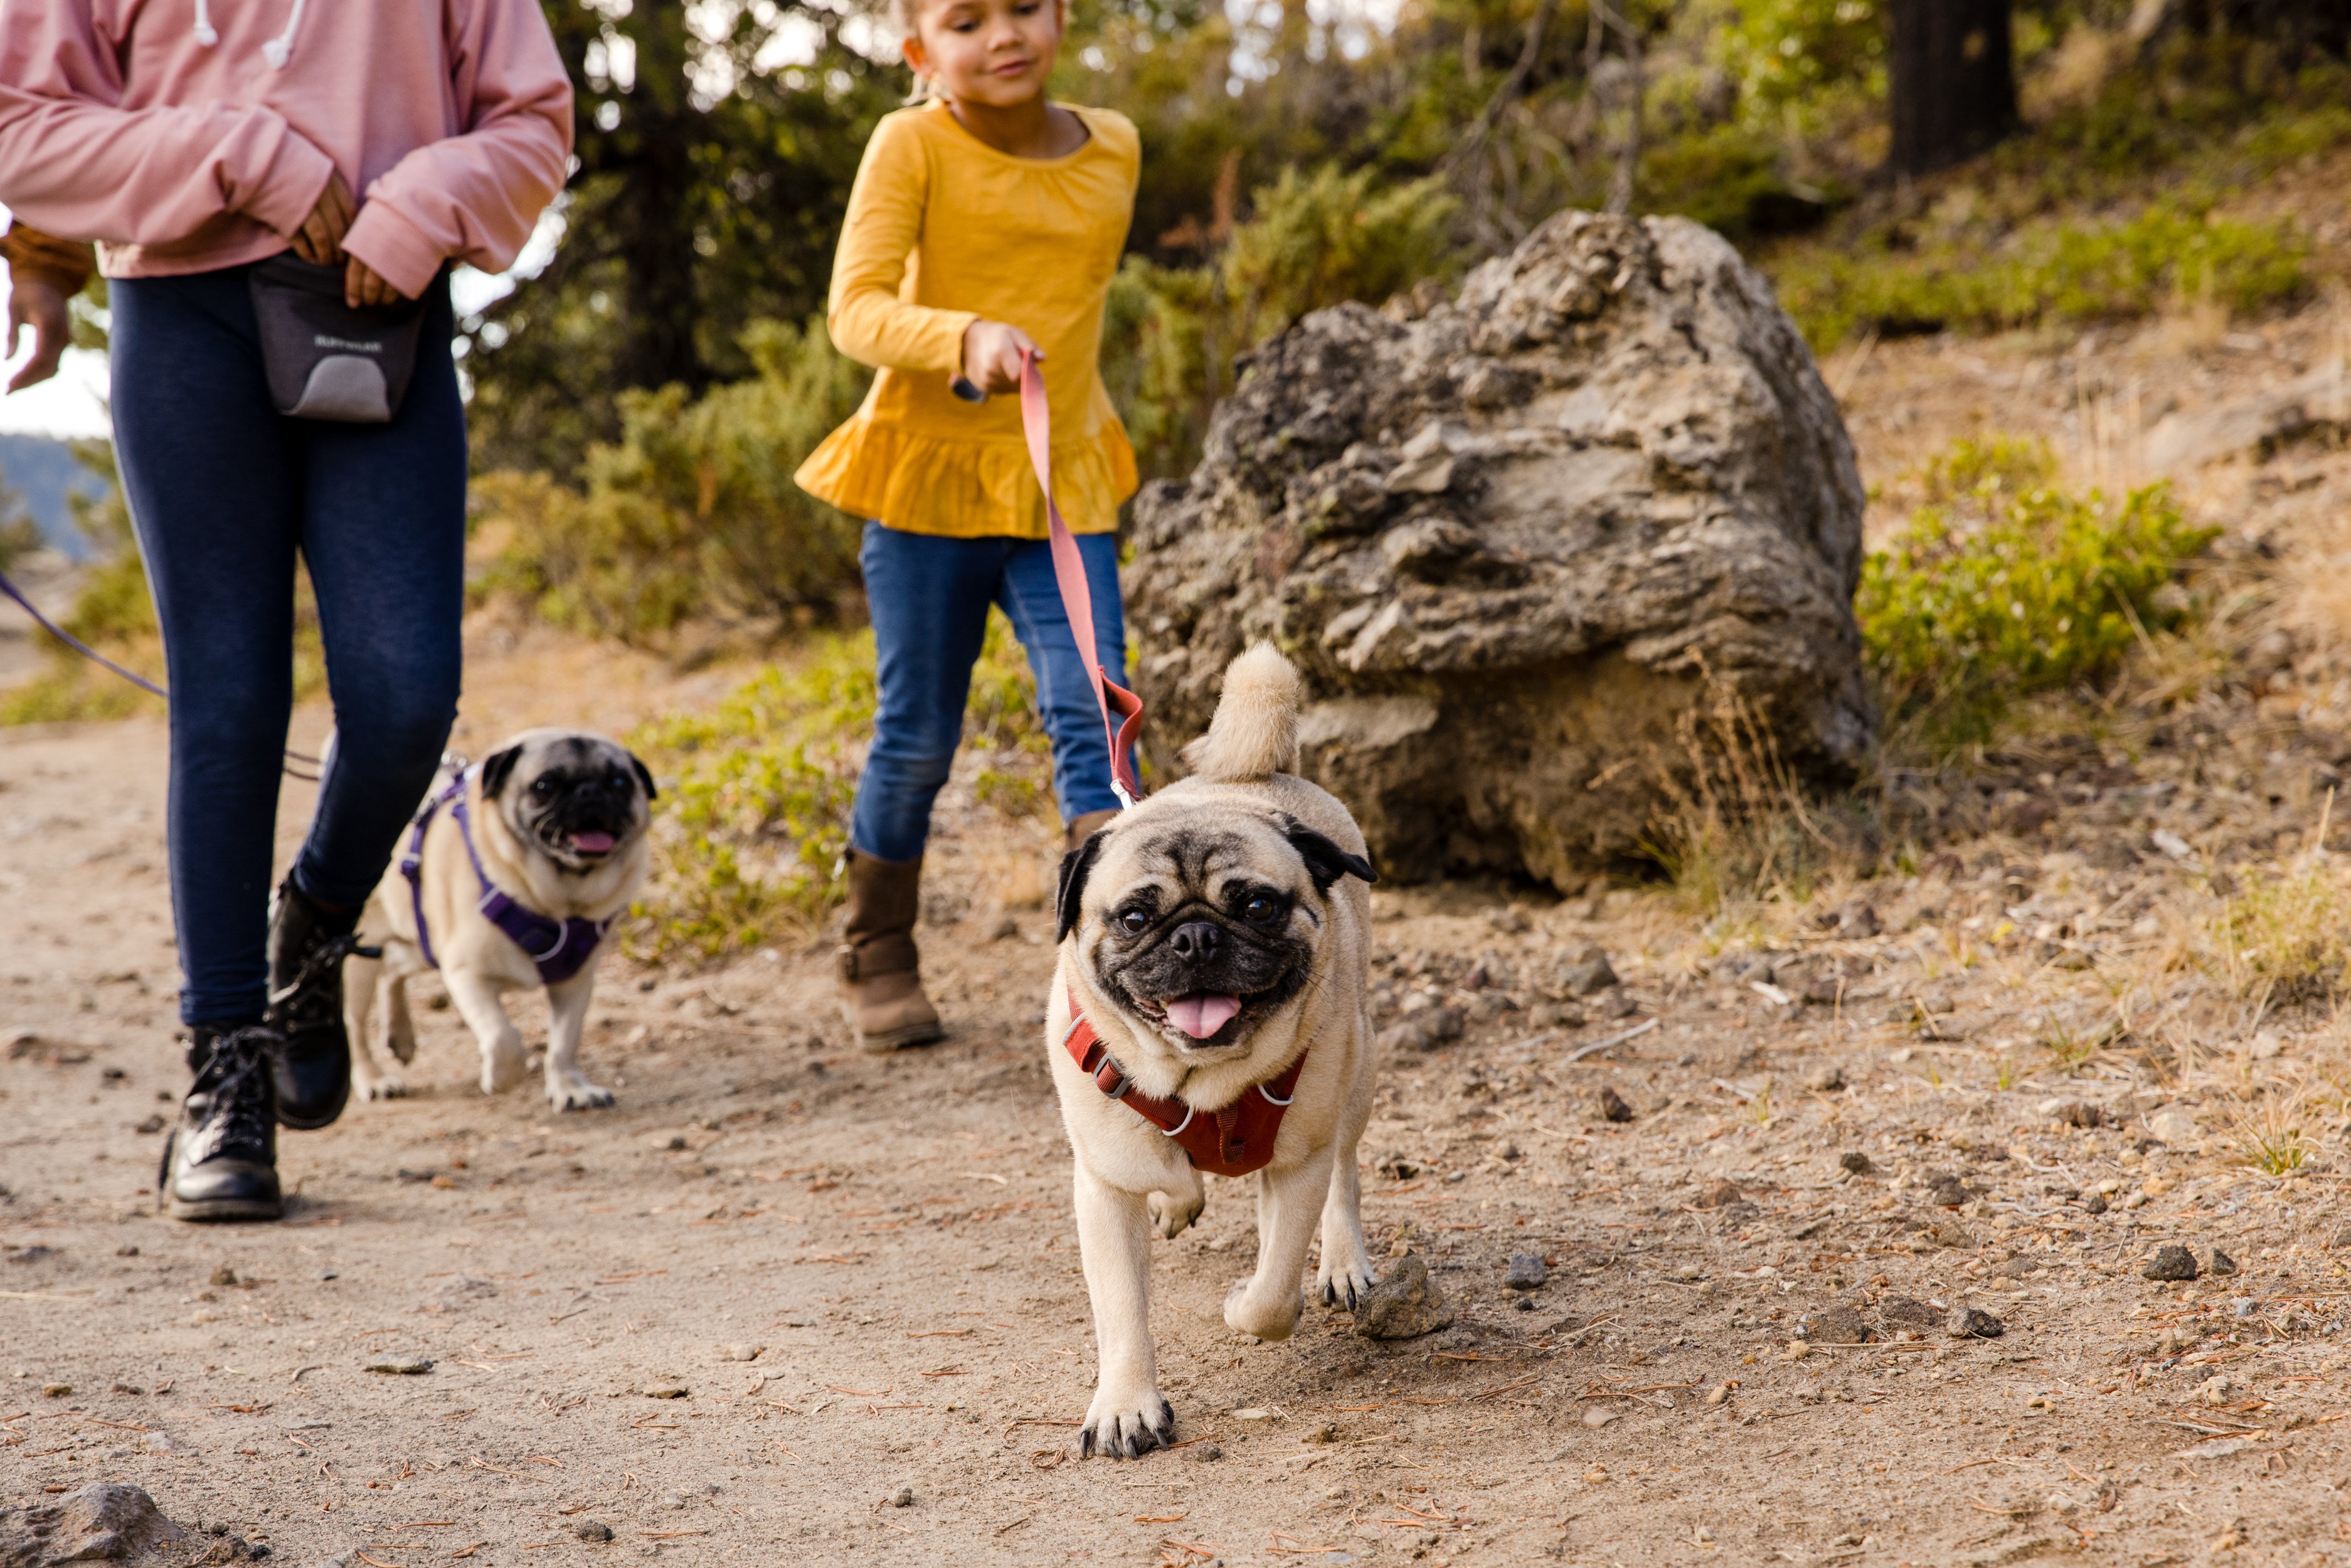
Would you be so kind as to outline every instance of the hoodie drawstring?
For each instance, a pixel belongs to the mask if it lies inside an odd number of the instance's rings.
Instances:
[[[294,0],[288,21],[283,32],[277,37],[265,44],[264,54],[268,64],[273,69],[284,68],[290,57],[292,44],[301,19],[305,0]]]
[[[279,36],[265,43],[263,52],[267,64],[274,69],[285,68],[290,58],[292,47],[302,16],[306,0],[294,0],[287,23]],[[210,20],[207,0],[194,0],[195,16],[193,34],[199,46],[209,48],[218,45],[220,35]]]

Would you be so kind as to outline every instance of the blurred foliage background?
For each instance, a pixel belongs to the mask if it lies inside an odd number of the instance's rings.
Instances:
[[[2235,212],[2229,199],[2265,174],[2351,139],[2345,8],[2311,0],[2074,0],[1969,6],[2004,20],[2013,90],[1921,172],[1893,163],[1894,36],[1934,0],[1406,0],[1391,10],[1327,0],[1076,0],[1056,91],[1125,112],[1141,126],[1145,158],[1128,257],[1110,301],[1104,371],[1150,477],[1186,472],[1239,356],[1312,308],[1441,286],[1569,204],[1686,214],[1724,232],[1765,268],[1819,350],[1858,334],[2028,329],[2193,308],[2225,319],[2289,301],[2310,287],[2308,240],[2292,219]],[[820,325],[832,246],[864,139],[909,84],[872,13],[771,0],[680,7],[549,0],[580,94],[580,167],[552,221],[552,259],[464,326],[485,535],[498,546],[479,588],[581,629],[655,643],[695,617],[774,627],[856,618],[853,535],[789,484],[797,461],[861,396],[866,372],[832,353]]]

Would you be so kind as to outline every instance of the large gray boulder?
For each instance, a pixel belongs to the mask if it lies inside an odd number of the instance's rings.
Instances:
[[[1457,299],[1419,316],[1349,305],[1318,312],[1253,353],[1239,388],[1216,413],[1203,461],[1187,482],[1154,484],[1139,498],[1126,595],[1156,768],[1176,773],[1176,746],[1207,727],[1226,664],[1257,638],[1275,640],[1306,674],[1302,768],[1354,809],[1384,873],[1410,880],[1465,870],[1525,871],[1563,885],[1640,847],[1729,708],[1752,716],[1786,765],[1809,777],[1846,777],[1864,758],[1875,728],[1850,603],[1860,567],[1863,495],[1849,439],[1808,349],[1761,277],[1713,232],[1679,218],[1625,219],[1572,211],[1470,275]]]

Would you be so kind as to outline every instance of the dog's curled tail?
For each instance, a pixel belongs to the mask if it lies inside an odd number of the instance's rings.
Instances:
[[[1226,671],[1221,696],[1207,733],[1185,747],[1182,757],[1195,776],[1216,781],[1239,781],[1259,779],[1278,771],[1295,771],[1299,762],[1298,726],[1302,684],[1295,666],[1270,643],[1259,643],[1233,661]]]

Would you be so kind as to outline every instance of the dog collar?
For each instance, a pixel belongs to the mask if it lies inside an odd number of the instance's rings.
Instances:
[[[530,958],[544,986],[559,985],[575,977],[595,953],[618,918],[617,914],[599,923],[576,915],[559,922],[525,906],[496,886],[486,873],[474,840],[465,796],[474,769],[462,768],[443,792],[428,800],[415,817],[408,845],[400,862],[400,872],[411,883],[413,910],[421,954],[429,967],[440,968],[427,930],[422,894],[423,846],[432,818],[445,805],[451,812],[482,891],[477,910]]]
[[[1072,1020],[1062,1043],[1075,1062],[1106,1097],[1121,1102],[1183,1147],[1194,1167],[1209,1174],[1237,1177],[1261,1170],[1271,1162],[1276,1138],[1307,1055],[1302,1051],[1280,1076],[1249,1089],[1230,1105],[1204,1114],[1182,1100],[1148,1095],[1138,1091],[1102,1042],[1071,993],[1068,998]]]

